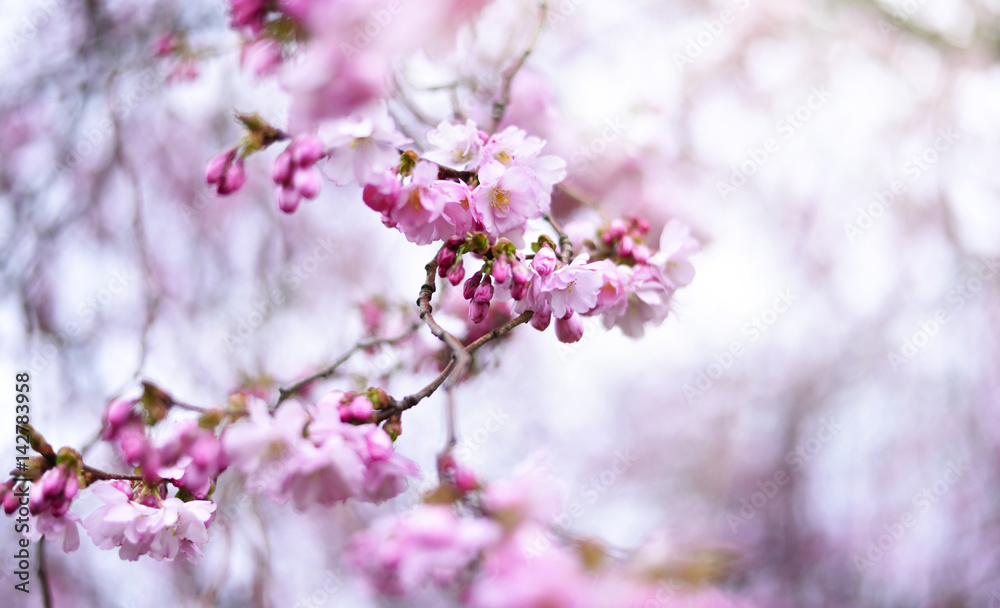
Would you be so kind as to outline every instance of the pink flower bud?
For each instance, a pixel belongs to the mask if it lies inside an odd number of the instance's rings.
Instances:
[[[468,279],[466,281],[463,287],[463,297],[467,300],[471,300],[480,284],[482,277],[482,273],[478,271]]]
[[[375,410],[372,403],[366,396],[358,396],[351,401],[347,409],[349,409],[351,415],[354,420],[363,421],[370,419]]]
[[[12,482],[7,482],[4,486],[0,487],[0,495],[2,499],[4,511],[7,515],[14,513],[19,507],[19,499],[14,493]]]
[[[532,265],[536,272],[541,276],[548,276],[555,270],[557,259],[554,251],[550,247],[544,246],[535,254]]]
[[[301,200],[301,196],[297,190],[291,188],[281,187],[277,193],[277,201],[279,209],[284,212],[291,214],[297,209]]]
[[[529,322],[537,331],[544,331],[549,326],[551,319],[551,310],[546,303],[545,309],[539,311],[535,311]]]
[[[294,162],[302,167],[309,167],[316,163],[323,155],[324,144],[317,136],[309,134],[301,136],[295,140],[291,146],[293,158]]]
[[[644,264],[648,263],[651,253],[650,249],[645,245],[640,244],[635,247],[632,252],[632,257],[637,263]]]
[[[281,48],[274,40],[263,38],[246,45],[242,48],[240,60],[242,67],[250,72],[257,78],[273,74],[281,62]]]
[[[447,273],[447,277],[449,281],[454,287],[461,283],[465,273],[464,265],[458,259],[452,267],[450,267]]]
[[[456,251],[450,247],[445,246],[440,250],[437,257],[438,271],[438,275],[443,278],[456,259]]]
[[[205,177],[208,184],[216,184],[220,183],[226,171],[227,167],[235,155],[235,150],[228,150],[217,155],[210,160],[206,167]]]
[[[498,284],[504,284],[511,274],[511,265],[506,255],[502,255],[495,260],[491,269],[491,276]]]
[[[286,149],[276,157],[272,172],[272,179],[276,185],[284,185],[288,183],[291,177],[293,168],[292,165],[292,154]]]
[[[555,327],[556,336],[558,340],[564,343],[573,343],[578,341],[582,338],[584,331],[583,323],[579,315],[572,311],[564,317],[556,320]]]
[[[378,428],[375,428],[365,436],[368,452],[372,459],[377,461],[389,459],[393,454],[392,441],[386,432]]]
[[[78,492],[79,488],[79,481],[77,476],[74,472],[69,472],[66,479],[65,485],[63,489],[63,494],[67,500],[72,500]]]
[[[489,302],[481,302],[474,300],[470,302],[469,317],[472,323],[477,324],[482,322],[487,317],[489,309]]]
[[[293,185],[303,198],[313,199],[318,195],[321,189],[321,176],[319,170],[313,166],[306,169],[301,169],[295,172],[292,179]]]
[[[132,417],[132,409],[136,400],[116,399],[107,406],[105,413],[105,417],[107,424],[111,429],[115,429],[123,424]]]
[[[246,180],[246,175],[243,158],[239,158],[230,164],[219,182],[217,191],[221,195],[228,195],[240,189],[244,184]]]
[[[635,243],[631,236],[626,236],[620,240],[616,246],[616,252],[619,257],[627,257],[632,253]]]
[[[479,484],[473,472],[468,468],[460,466],[455,466],[454,478],[455,484],[457,489],[462,492],[468,492],[477,488]]]
[[[618,240],[625,236],[627,230],[627,226],[624,220],[620,219],[615,219],[610,222],[607,233],[612,240]]]
[[[484,280],[475,291],[473,298],[474,301],[488,304],[492,298],[494,293],[494,288],[488,276]]]

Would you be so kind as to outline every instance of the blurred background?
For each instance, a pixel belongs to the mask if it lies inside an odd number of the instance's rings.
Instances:
[[[482,373],[458,389],[459,456],[488,479],[508,476],[529,459],[546,468],[565,496],[567,528],[626,550],[656,542],[683,558],[707,550],[736,556],[720,585],[761,606],[1000,607],[1000,203],[1000,4],[994,0],[825,1],[757,0],[694,2],[568,0],[550,5],[547,27],[517,80],[506,121],[538,135],[570,165],[566,188],[596,208],[562,195],[553,204],[566,226],[633,213],[650,218],[654,235],[670,217],[689,222],[703,245],[694,282],[675,295],[675,312],[639,341],[589,323],[583,341],[568,346],[526,327],[478,358]],[[432,247],[417,247],[383,226],[354,189],[325,184],[323,194],[290,217],[277,210],[270,175],[273,149],[248,159],[248,186],[222,199],[203,184],[205,163],[241,136],[232,111],[257,112],[279,127],[287,123],[287,100],[276,78],[254,80],[240,71],[240,37],[228,28],[227,2],[109,0],[5,2],[0,5],[0,372],[4,381],[2,458],[14,464],[12,378],[20,369],[32,372],[33,423],[53,445],[84,446],[96,435],[106,401],[149,379],[191,404],[219,405],[234,388],[276,386],[328,363],[365,335],[360,307],[376,302],[385,309],[379,332],[390,336],[407,326]],[[56,606],[375,606],[344,569],[340,556],[347,535],[379,515],[405,510],[432,484],[433,456],[444,443],[443,395],[407,412],[397,450],[418,461],[428,477],[395,503],[298,512],[243,493],[233,474],[218,487],[219,516],[200,564],[126,562],[83,539],[77,554],[48,553]],[[447,64],[473,85],[459,102],[472,115],[495,96],[496,77],[536,28],[537,3],[516,1],[489,6],[475,54]],[[423,386],[434,365],[412,371],[414,357],[431,357],[427,336],[402,349],[371,352],[353,361],[327,387],[352,388],[378,384],[399,395]],[[415,59],[402,83],[436,120],[447,117],[446,103],[427,90],[443,79]],[[14,594],[10,551],[0,558],[4,606],[40,606],[40,594]],[[125,465],[100,444],[86,458],[112,471]],[[157,41],[171,32],[185,42],[182,51],[156,56]],[[13,547],[13,521],[0,527],[0,545]],[[84,516],[95,506],[81,500],[75,511]]]

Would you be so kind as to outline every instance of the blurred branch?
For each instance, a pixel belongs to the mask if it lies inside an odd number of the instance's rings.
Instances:
[[[382,345],[395,345],[411,335],[420,327],[420,323],[412,323],[401,335],[391,338],[381,338],[360,342],[339,357],[334,363],[320,371],[300,380],[289,386],[279,388],[279,398],[272,408],[272,411],[285,400],[292,396],[309,384],[315,381],[328,378],[334,374],[338,368],[349,360],[353,355],[362,350]]]
[[[539,7],[539,23],[532,39],[528,46],[515,63],[508,67],[502,74],[501,98],[493,104],[492,113],[492,122],[490,133],[494,132],[502,120],[507,107],[511,100],[511,86],[514,78],[534,49],[546,21],[548,13],[548,7],[547,2],[542,2]]]

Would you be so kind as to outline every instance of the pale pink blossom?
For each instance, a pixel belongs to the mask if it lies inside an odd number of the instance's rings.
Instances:
[[[658,251],[649,258],[648,264],[659,269],[670,286],[675,289],[690,284],[696,271],[687,259],[700,251],[700,243],[690,235],[690,227],[677,219],[668,221],[661,233]]]
[[[472,213],[474,218],[481,223],[487,233],[495,239],[505,237],[518,240],[525,229],[525,225],[528,220],[541,217],[547,210],[547,206],[543,207],[542,194],[543,187],[532,169],[520,166],[507,167],[499,162],[490,162],[479,169],[479,184],[472,192]]]
[[[201,556],[199,546],[208,540],[207,527],[217,506],[209,501],[195,500],[184,502],[177,498],[160,499],[149,495],[143,502],[135,502],[131,488],[124,483],[99,481],[92,486],[93,493],[105,504],[84,520],[83,525],[93,542],[101,549],[120,547],[119,555],[124,560],[135,561],[142,555],[148,555],[157,560],[174,560],[179,554],[193,562],[196,556]]]
[[[399,164],[399,147],[409,142],[409,138],[398,132],[384,101],[360,109],[352,115],[333,122],[323,127],[321,133],[329,148],[329,159],[323,166],[324,173],[336,184],[342,186],[356,183],[362,186],[376,182],[386,170]]]
[[[427,159],[443,166],[460,171],[473,170],[480,166],[483,156],[483,145],[485,137],[472,120],[468,119],[465,124],[441,123],[427,134],[428,143],[432,146],[423,156]]]
[[[413,593],[426,586],[433,585],[446,588],[462,580],[484,549],[495,543],[501,535],[501,528],[492,521],[475,518],[459,517],[453,507],[444,505],[421,505],[405,516],[381,519],[353,539],[350,548],[350,561],[370,585],[384,594],[401,595]]]

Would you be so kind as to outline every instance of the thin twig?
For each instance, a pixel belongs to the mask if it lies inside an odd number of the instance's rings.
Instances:
[[[135,475],[125,475],[106,472],[88,465],[84,464],[82,466],[83,471],[92,475],[98,479],[107,480],[116,480],[141,481],[144,477]]]
[[[559,257],[563,263],[568,263],[574,258],[572,244],[568,236],[558,221],[550,214],[545,214],[543,217],[552,227],[559,237],[559,244],[560,250]]]
[[[390,407],[378,411],[378,421],[381,422],[412,407],[435,392],[451,374],[455,367],[455,361],[453,358],[442,372],[432,382],[416,393],[407,396],[399,400],[394,400]],[[470,356],[483,346],[505,335],[516,327],[529,321],[534,313],[528,311],[508,321],[466,346],[465,350]]]
[[[511,89],[513,80],[516,75],[532,52],[539,38],[547,17],[548,7],[546,2],[542,2],[539,7],[540,17],[538,26],[529,45],[516,62],[507,68],[502,74],[501,98],[494,102],[492,110],[492,122],[490,133],[494,132],[500,123],[511,100]]]
[[[53,605],[45,553],[45,541],[43,538],[39,543],[39,554],[38,573],[42,590],[43,604],[44,608],[52,608]]]
[[[279,397],[272,409],[277,408],[282,402],[295,394],[307,385],[317,380],[328,378],[334,374],[338,368],[349,360],[353,355],[362,350],[382,345],[394,345],[411,335],[420,327],[420,323],[412,323],[401,335],[391,338],[381,338],[360,342],[342,355],[331,365],[318,372],[298,381],[287,387],[279,387]]]

